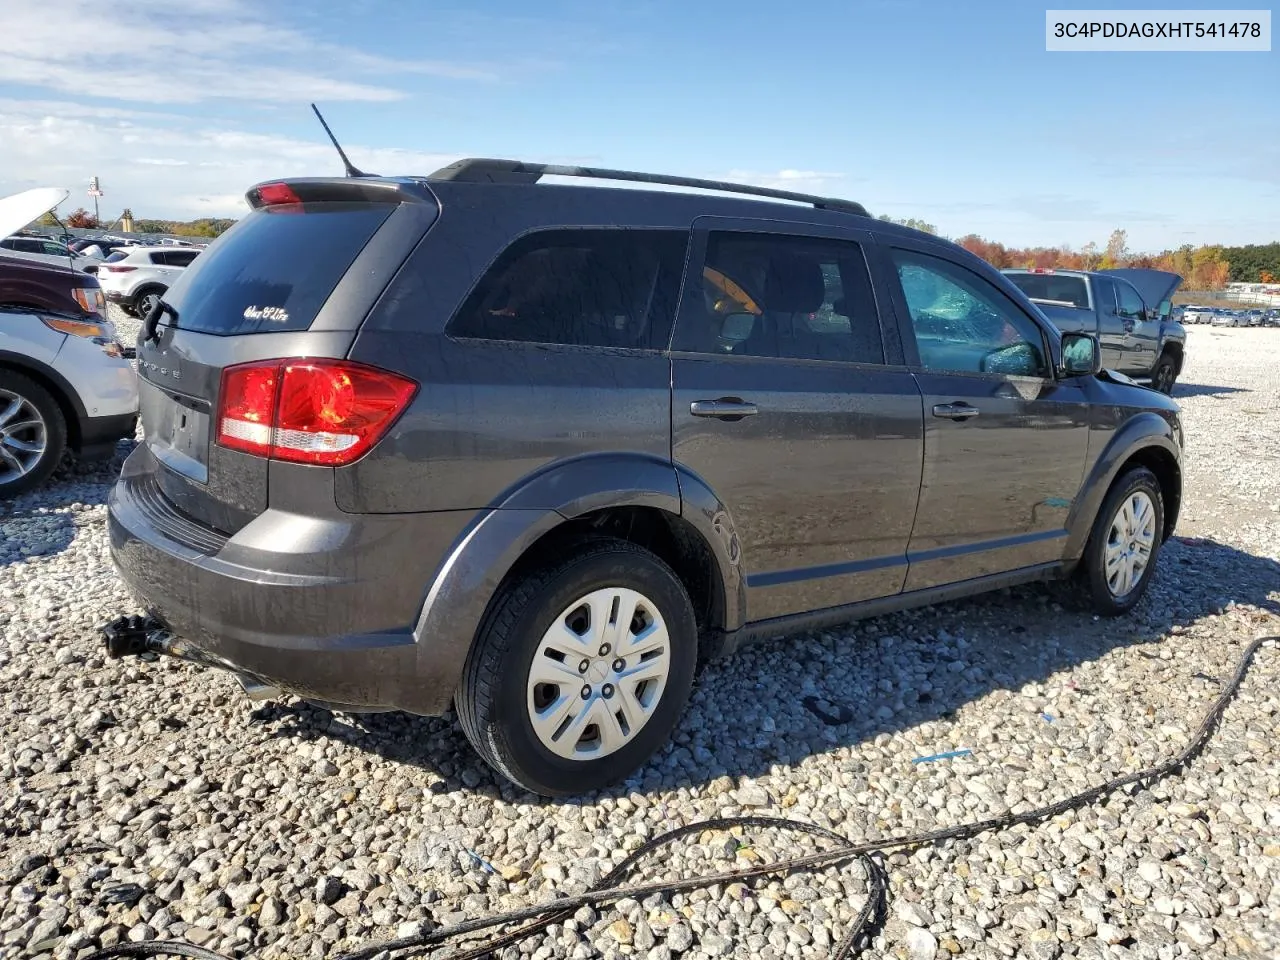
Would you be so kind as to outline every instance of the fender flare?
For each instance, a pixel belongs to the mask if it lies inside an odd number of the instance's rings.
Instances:
[[[449,697],[493,596],[518,561],[535,542],[561,525],[593,511],[615,507],[652,507],[688,521],[705,543],[718,568],[713,572],[723,593],[717,633],[731,632],[742,625],[745,612],[745,579],[741,573],[739,541],[727,509],[699,477],[657,457],[643,454],[597,454],[556,461],[504,493],[463,531],[433,576],[413,631],[426,676],[449,677],[439,695]]]
[[[67,413],[68,444],[74,451],[79,449],[81,433],[81,426],[87,418],[87,412],[79,395],[68,381],[58,372],[43,362],[22,354],[10,351],[0,350],[0,367],[7,367],[21,373],[28,374],[51,387],[55,399],[64,403],[64,417]]]
[[[1176,466],[1180,504],[1181,480],[1181,437],[1170,422],[1158,414],[1148,411],[1136,415],[1121,425],[1094,463],[1069,514],[1067,524],[1068,534],[1065,558],[1075,561],[1082,555],[1096,517],[1109,490],[1126,463],[1136,454],[1150,450],[1159,450],[1170,455]],[[1166,534],[1172,530],[1177,516],[1178,503],[1166,504]]]

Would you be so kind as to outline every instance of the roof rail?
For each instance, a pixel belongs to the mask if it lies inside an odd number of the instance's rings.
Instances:
[[[868,212],[859,202],[728,182],[611,169],[531,163],[503,159],[469,158],[454,162],[428,175],[429,180],[500,183],[536,183],[542,176],[562,176],[678,186],[750,195],[812,204],[815,208],[840,211],[868,217]]]

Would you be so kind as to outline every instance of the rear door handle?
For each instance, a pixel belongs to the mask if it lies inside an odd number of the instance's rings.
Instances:
[[[932,409],[933,416],[958,422],[977,417],[980,413],[979,409],[964,402],[954,402],[956,403],[937,404]]]
[[[753,416],[759,412],[758,408],[754,403],[737,398],[730,397],[714,400],[699,400],[690,402],[690,414],[696,417],[713,418],[729,421],[736,421],[748,416]]]

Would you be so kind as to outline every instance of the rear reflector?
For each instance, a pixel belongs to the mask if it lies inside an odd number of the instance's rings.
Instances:
[[[414,397],[418,384],[396,374],[373,367],[341,360],[291,359],[239,365],[223,370],[217,418],[217,442],[224,447],[279,460],[334,466],[347,465],[365,454],[385,433]]]

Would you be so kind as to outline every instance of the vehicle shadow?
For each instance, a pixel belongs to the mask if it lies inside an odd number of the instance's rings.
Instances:
[[[1280,564],[1213,541],[1173,538],[1162,553],[1155,586],[1191,579],[1222,585],[1217,592],[1161,590],[1168,603],[1145,599],[1131,614],[1119,619],[1097,619],[1070,584],[1032,585],[916,611],[874,618],[837,631],[799,634],[755,644],[728,659],[710,664],[700,674],[687,710],[670,743],[633,777],[609,790],[568,801],[546,801],[512,786],[480,762],[452,717],[424,718],[399,713],[339,715],[299,702],[267,705],[253,714],[276,737],[335,738],[396,763],[416,766],[439,775],[432,792],[467,790],[520,803],[590,803],[601,798],[695,787],[721,777],[766,776],[773,766],[950,718],[963,706],[998,690],[1016,691],[1124,647],[1153,644],[1172,629],[1185,628],[1235,602],[1280,615]],[[967,640],[962,671],[938,654],[939,639],[962,633]],[[929,683],[904,683],[899,669],[906,660],[923,666]],[[895,648],[891,657],[879,653],[884,646]]]
[[[1239,387],[1178,382],[1174,385],[1172,396],[1175,400],[1187,397],[1204,396],[1223,396],[1239,393],[1251,393],[1250,389]]]

